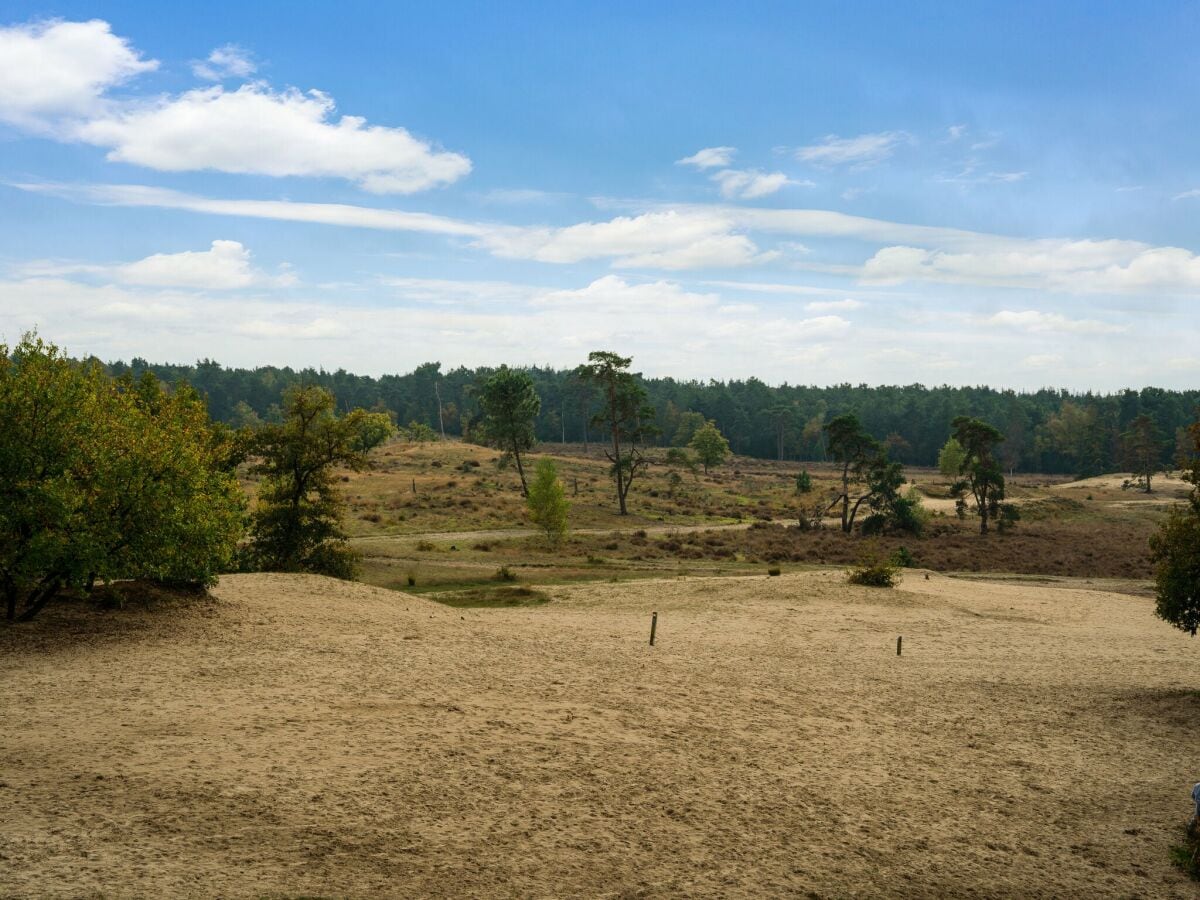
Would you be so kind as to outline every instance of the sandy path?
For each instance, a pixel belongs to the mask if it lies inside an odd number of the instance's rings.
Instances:
[[[510,897],[810,896],[1197,896],[1197,888],[1171,868],[1167,856],[1187,812],[1187,791],[1200,774],[1194,734],[1200,711],[1196,643],[1153,618],[1147,601],[1099,592],[910,577],[903,591],[846,587],[835,572],[785,576],[570,586],[543,608],[457,611],[393,593],[309,577],[250,575],[224,578],[216,601],[173,617],[127,613],[99,636],[48,632],[52,621],[18,634],[0,632],[0,894],[11,896],[494,896]],[[650,609],[660,612],[659,647],[645,646]]]

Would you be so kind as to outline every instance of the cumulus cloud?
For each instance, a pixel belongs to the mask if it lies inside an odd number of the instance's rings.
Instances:
[[[242,79],[256,73],[257,67],[248,51],[234,44],[227,44],[212,50],[206,60],[194,62],[191,70],[196,77],[210,81],[220,81],[232,78]]]
[[[95,115],[104,108],[104,94],[139,74],[157,69],[158,62],[145,59],[122,38],[114,36],[107,21],[93,20],[85,22],[50,21],[0,28],[0,119],[22,128],[42,132],[53,131],[64,117],[75,118]]]
[[[736,154],[736,148],[723,146],[702,149],[690,156],[676,161],[676,165],[689,165],[701,170],[712,168],[728,167]]]
[[[144,104],[134,104],[82,124],[75,132],[82,141],[109,148],[108,159],[165,171],[215,170],[234,173],[279,176],[322,176],[349,179],[374,193],[410,193],[454,182],[469,173],[472,163],[460,154],[438,150],[399,127],[370,126],[359,116],[334,117],[334,100],[319,91],[274,91],[261,84],[246,84],[231,92],[219,85]]]
[[[320,318],[298,321],[289,321],[276,318],[269,319],[254,319],[236,324],[232,329],[238,334],[262,338],[282,338],[306,340],[316,340],[343,336],[348,334],[348,328],[343,322],[330,318]]]
[[[790,184],[803,184],[811,187],[812,182],[794,182],[781,172],[767,173],[754,169],[741,170],[723,169],[710,176],[718,185],[722,196],[728,198],[752,199],[767,196]]]
[[[859,135],[855,137],[843,138],[836,135],[828,135],[817,143],[799,148],[795,155],[798,160],[816,165],[829,167],[847,165],[863,168],[875,165],[892,156],[898,146],[911,141],[911,136],[900,130]]]
[[[157,62],[144,59],[104,21],[51,22],[0,29],[0,120],[65,141],[88,143],[108,149],[108,159],[163,171],[215,171],[276,176],[334,177],[350,180],[369,192],[406,194],[456,182],[472,170],[467,156],[437,148],[401,127],[371,125],[359,116],[337,115],[334,100],[322,91],[276,90],[263,83],[245,84],[230,92],[220,85],[149,99],[115,99],[108,92],[136,75],[157,68]],[[255,65],[244,50],[230,44],[213,50],[207,60],[194,66],[196,76],[213,81],[251,76]]]
[[[17,272],[26,277],[57,277],[67,275],[84,275],[129,285],[225,291],[253,287],[290,287],[298,281],[285,265],[282,274],[272,276],[252,266],[250,251],[239,242],[228,240],[214,240],[208,250],[155,254],[129,263],[106,265],[35,261],[16,268]]]

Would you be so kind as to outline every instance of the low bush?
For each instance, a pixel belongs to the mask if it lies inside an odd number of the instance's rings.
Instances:
[[[850,570],[847,576],[849,583],[864,586],[892,588],[900,581],[900,568],[893,558],[884,556],[875,547],[863,551],[858,565]]]
[[[499,581],[510,582],[517,580],[516,574],[511,571],[507,565],[501,565],[493,575],[493,580]]]

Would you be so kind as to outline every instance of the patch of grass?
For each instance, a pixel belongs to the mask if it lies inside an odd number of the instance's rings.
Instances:
[[[1200,881],[1200,836],[1186,835],[1184,844],[1171,846],[1170,853],[1172,863],[1187,874],[1194,880]]]
[[[430,597],[436,601],[454,608],[503,608],[537,606],[550,602],[550,596],[544,592],[524,585],[520,586],[489,586],[453,592],[441,593]]]
[[[497,569],[492,578],[497,581],[508,582],[516,581],[517,577],[515,573],[511,571],[507,565],[503,565]]]

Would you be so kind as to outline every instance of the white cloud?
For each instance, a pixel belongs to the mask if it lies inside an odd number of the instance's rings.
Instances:
[[[912,141],[911,136],[900,130],[859,135],[849,138],[842,138],[836,135],[829,135],[817,143],[799,148],[796,152],[796,158],[801,161],[823,166],[852,165],[861,168],[877,164],[892,156],[898,145]]]
[[[305,321],[288,321],[273,319],[254,319],[236,324],[232,329],[238,334],[261,338],[280,338],[310,340],[328,339],[347,335],[350,331],[345,324],[331,318],[318,318]]]
[[[208,251],[189,251],[167,254],[156,254],[135,262],[116,267],[115,274],[117,280],[127,284],[221,290],[244,288],[259,285],[287,286],[295,283],[295,277],[288,274],[276,277],[270,277],[252,267],[250,251],[237,241],[215,240]]]
[[[965,124],[950,125],[946,131],[946,138],[945,142],[953,142],[959,140],[967,133],[968,129]]]
[[[193,62],[192,71],[196,77],[210,81],[221,81],[232,78],[240,79],[248,77],[256,72],[257,67],[248,51],[232,43],[213,49],[205,61]]]
[[[85,22],[48,21],[0,29],[0,119],[23,128],[44,132],[53,130],[62,117],[87,117],[102,110],[104,93],[141,73],[157,69],[158,62],[144,59],[124,39],[113,35],[108,22],[93,20]]]
[[[728,198],[754,199],[770,195],[787,185],[797,185],[812,186],[812,181],[796,182],[791,180],[782,172],[766,173],[753,169],[742,170],[724,169],[715,173],[710,177],[718,184],[722,196]]]
[[[1176,200],[1188,199],[1200,197],[1200,188],[1185,191],[1176,195],[1171,199]]]
[[[893,284],[914,280],[1047,289],[1067,293],[1124,293],[1151,290],[1186,293],[1200,292],[1200,257],[1182,248],[1152,248],[1138,242],[1116,240],[1094,241],[1039,240],[1039,241],[997,240],[992,247],[983,246],[973,252],[955,253],[910,246],[883,247],[863,265],[861,276],[866,283]]]
[[[16,267],[15,272],[25,277],[39,278],[82,275],[128,285],[214,290],[222,291],[254,287],[290,287],[298,282],[286,265],[280,275],[272,276],[252,266],[250,251],[237,241],[215,239],[208,250],[155,254],[130,263],[107,265],[35,261]]]
[[[75,132],[82,141],[109,148],[108,159],[165,171],[217,170],[230,173],[345,178],[374,193],[410,193],[454,182],[469,173],[472,163],[460,154],[436,150],[401,127],[368,126],[361,117],[349,116],[333,119],[333,99],[318,91],[274,91],[262,84],[247,84],[231,92],[218,85],[145,104],[126,105],[120,110],[82,124]]]
[[[1035,354],[1024,357],[1020,363],[1023,367],[1033,369],[1052,369],[1061,368],[1065,362],[1062,356],[1058,354]]]
[[[614,264],[621,267],[674,269],[740,266],[772,258],[769,254],[760,253],[756,245],[745,235],[733,233],[731,222],[719,215],[696,212],[683,213],[672,210],[611,219],[605,222],[580,223],[563,228],[501,228],[481,236],[479,243],[501,257],[564,263],[615,256]]]
[[[1019,311],[1003,310],[986,319],[986,324],[1008,327],[1032,333],[1041,333],[1091,335],[1114,334],[1124,332],[1126,327],[1089,319],[1071,319],[1061,314],[1034,310],[1025,310]]]
[[[736,148],[723,146],[703,149],[692,155],[676,161],[676,165],[688,165],[702,170],[711,168],[726,167],[730,165],[736,153]]]
[[[823,312],[852,311],[860,309],[865,305],[862,302],[852,298],[845,298],[845,299],[834,301],[814,301],[806,304],[805,309],[810,312]]]

